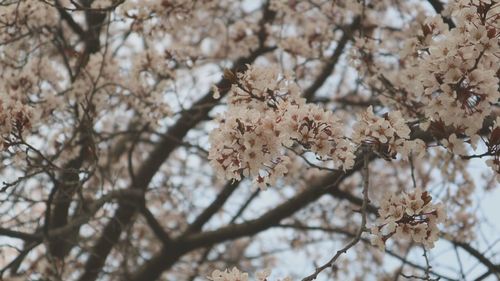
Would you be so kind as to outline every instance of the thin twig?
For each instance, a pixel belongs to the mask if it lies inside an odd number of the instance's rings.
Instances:
[[[367,149],[365,149],[364,154],[363,167],[362,171],[363,179],[363,201],[361,209],[362,220],[361,225],[353,239],[344,247],[337,252],[328,262],[321,266],[317,268],[314,273],[302,279],[302,281],[310,281],[316,279],[319,274],[324,270],[332,267],[336,261],[342,254],[347,252],[351,248],[357,244],[361,239],[362,233],[366,230],[367,214],[367,207],[369,203],[368,193],[369,181],[369,171],[368,167],[370,151]]]

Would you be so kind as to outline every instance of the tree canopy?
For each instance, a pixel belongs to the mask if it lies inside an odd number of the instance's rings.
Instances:
[[[202,280],[225,281],[262,280],[500,280],[500,224],[498,213],[500,170],[500,1],[491,0],[261,0],[0,0],[0,280],[128,280]]]

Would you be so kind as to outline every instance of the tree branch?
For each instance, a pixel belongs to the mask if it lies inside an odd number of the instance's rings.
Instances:
[[[344,50],[347,44],[353,37],[355,30],[360,27],[360,18],[358,17],[343,31],[343,35],[337,43],[337,45],[333,53],[324,66],[319,75],[315,80],[304,92],[303,97],[309,102],[312,100],[316,92],[322,87],[326,80],[330,77]]]

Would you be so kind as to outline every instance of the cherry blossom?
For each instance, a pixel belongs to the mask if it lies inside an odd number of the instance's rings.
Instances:
[[[371,228],[372,238],[372,244],[384,250],[386,241],[393,236],[398,239],[412,239],[415,243],[420,243],[429,248],[433,248],[435,243],[439,237],[439,230],[436,225],[444,222],[446,218],[446,212],[443,204],[434,204],[431,202],[432,198],[427,191],[418,188],[410,193],[405,193],[400,196],[392,194],[387,194],[381,203],[378,212],[380,216],[376,225]]]

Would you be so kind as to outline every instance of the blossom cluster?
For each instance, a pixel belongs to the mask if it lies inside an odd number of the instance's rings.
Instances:
[[[212,273],[211,277],[208,277],[209,280],[216,281],[247,281],[248,279],[248,273],[239,271],[235,266],[231,271],[230,271],[226,269],[225,271],[215,270]],[[267,281],[269,276],[271,272],[270,270],[265,270],[256,273],[256,280],[259,281]],[[283,281],[288,281],[292,280],[288,277],[285,278],[281,280]]]
[[[228,112],[225,119],[221,121],[221,126],[215,130],[210,136],[212,147],[210,151],[210,157],[215,168],[223,174],[226,179],[231,179],[240,180],[242,176],[254,178],[258,186],[263,188],[268,184],[273,184],[278,177],[282,177],[287,171],[285,165],[288,158],[284,156],[281,156],[279,139],[277,137],[279,133],[276,123],[275,116],[265,115],[254,109],[249,109],[245,110],[237,110]]]
[[[248,273],[242,272],[241,272],[235,267],[230,271],[226,269],[225,271],[215,270],[213,271],[211,276],[208,280],[217,281],[247,281],[248,279]]]
[[[410,116],[419,123],[421,129],[432,134],[439,144],[455,155],[465,157],[478,147],[479,140],[483,140],[489,151],[485,154],[495,156],[487,162],[496,173],[500,172],[496,165],[497,160],[491,140],[485,140],[484,136],[486,120],[496,117],[495,106],[500,99],[499,78],[500,65],[497,60],[500,56],[500,47],[499,43],[500,29],[498,22],[500,15],[500,7],[496,1],[479,1],[459,0],[448,3],[442,15],[428,16],[422,12],[418,13],[414,21],[404,32],[410,34],[399,47],[399,62],[392,68],[398,70],[389,74],[383,71],[383,63],[377,64],[373,80],[391,93],[380,98],[385,105],[394,106],[402,111],[405,116]]]
[[[313,104],[309,104],[299,105],[297,104],[288,106],[283,116],[283,126],[281,127],[283,131],[282,142],[284,146],[291,147],[296,143],[301,145],[304,148],[316,154],[318,159],[333,161],[335,167],[341,168],[345,170],[350,169],[354,164],[355,157],[354,154],[355,146],[344,137],[343,124],[331,111],[326,111],[318,106]]]
[[[386,241],[393,235],[399,239],[412,239],[414,242],[423,244],[425,247],[432,248],[439,237],[439,230],[437,225],[444,222],[446,218],[445,208],[443,204],[433,204],[431,196],[420,188],[416,188],[412,193],[404,193],[400,196],[393,194],[387,194],[383,200],[379,209],[379,218],[377,224],[371,228],[372,238],[372,243],[380,248],[384,249]]]
[[[424,113],[429,121],[442,121],[447,126],[463,129],[468,136],[475,135],[482,125],[482,120],[491,113],[490,103],[496,103],[500,97],[497,73],[498,68],[497,57],[500,52],[498,41],[498,30],[493,22],[495,18],[493,9],[489,10],[486,6],[477,6],[468,1],[458,1],[465,5],[451,12],[457,26],[450,31],[439,15],[424,21],[419,32],[420,36],[407,42],[407,48],[402,51],[401,55],[409,65],[414,65],[405,69],[405,77],[414,78],[405,80],[405,88],[417,93],[421,93],[419,99]]]
[[[247,71],[236,76],[231,72],[225,72],[225,78],[232,82],[232,87],[228,97],[229,109],[219,121],[220,126],[210,134],[211,147],[209,157],[218,174],[227,179],[241,180],[241,176],[252,177],[256,185],[262,188],[275,183],[277,179],[284,176],[287,172],[286,166],[290,159],[286,154],[286,149],[298,145],[307,151],[315,153],[318,159],[333,162],[337,168],[350,169],[354,164],[354,156],[355,146],[346,140],[342,132],[343,124],[330,112],[316,105],[305,103],[304,99],[300,98],[298,86],[288,76],[281,77],[275,68],[250,67]]]
[[[410,129],[400,111],[395,111],[387,113],[380,117],[375,115],[371,106],[367,110],[360,115],[356,124],[355,123],[352,139],[356,144],[366,144],[370,145],[373,151],[385,159],[391,159],[395,158],[397,153],[400,153],[407,158],[411,152],[417,152],[420,157],[425,151],[425,144],[420,140],[410,140]]]

